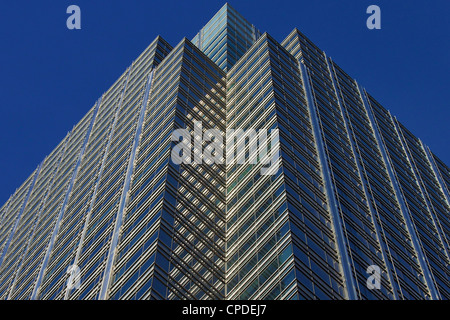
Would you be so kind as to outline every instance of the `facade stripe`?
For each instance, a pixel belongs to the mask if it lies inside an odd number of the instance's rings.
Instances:
[[[53,186],[54,178],[59,170],[59,167],[66,150],[70,135],[69,133],[64,144],[64,148],[60,152],[60,156],[55,169],[53,171],[52,175],[51,180],[46,189],[45,195],[40,206],[39,212],[38,212],[36,220],[33,226],[33,230],[28,238],[27,245],[21,258],[20,257],[20,262],[16,273],[15,274],[13,282],[8,295],[7,300],[11,299],[12,294],[15,288],[18,278],[21,273],[24,261],[29,249],[31,243],[31,239],[34,237],[37,226],[45,205]]]
[[[332,179],[324,144],[324,138],[321,133],[319,120],[312,93],[309,76],[306,66],[300,60],[300,71],[305,90],[307,101],[307,105],[309,109],[316,145],[318,151],[322,174],[326,191],[328,206],[332,217],[336,240],[338,247],[338,252],[341,259],[341,263],[344,279],[346,286],[347,298],[351,300],[357,299],[358,297],[352,270],[350,259],[347,248],[346,238],[344,234],[341,218],[336,200],[336,196],[334,191]]]
[[[144,96],[135,134],[131,153],[126,174],[118,211],[115,221],[115,225],[112,237],[110,249],[108,254],[107,263],[105,269],[101,288],[99,298],[101,300],[107,299],[107,295],[110,282],[112,268],[118,242],[120,229],[122,225],[124,211],[128,198],[128,191],[129,191],[132,174],[134,170],[136,151],[139,144],[144,120],[145,113],[148,102],[149,95],[153,78],[154,71],[151,69],[147,82]]]
[[[115,129],[122,106],[124,95],[126,91],[132,67],[131,66],[128,70],[123,90],[122,91],[119,103],[118,103],[111,129],[109,134],[107,143],[102,160],[100,169],[97,178],[86,217],[82,233],[74,260],[74,265],[77,265],[79,260],[87,231],[90,220],[95,203],[97,199],[97,195],[98,189],[103,173],[109,151],[111,145],[111,141],[115,131]],[[68,299],[71,289],[67,286],[64,298],[66,300]]]
[[[0,218],[0,226],[1,228],[4,218],[6,217],[12,202],[13,202],[14,195],[11,195],[8,199],[6,203],[5,204],[3,212],[1,217]]]
[[[389,176],[395,194],[402,213],[415,250],[431,297],[434,300],[439,299],[439,295],[437,291],[425,257],[424,256],[414,225],[411,219],[410,213],[404,199],[393,168],[388,155],[377,124],[371,106],[368,102],[365,91],[359,84],[357,85],[361,99],[368,115],[371,127],[373,131]]]
[[[428,146],[427,146],[420,140],[422,147],[425,152],[428,161],[439,184],[441,190],[444,196],[449,207],[450,207],[450,196],[449,192],[440,172],[437,166],[433,156]]]
[[[439,227],[437,224],[437,218],[434,214],[434,209],[431,203],[430,204],[429,196],[424,185],[421,177],[419,173],[413,157],[409,147],[408,146],[404,136],[401,130],[398,125],[397,120],[388,112],[394,125],[395,129],[403,148],[407,158],[410,164],[412,172],[425,202],[427,207],[427,211],[430,215],[430,217],[435,228],[445,254],[447,256],[447,260],[449,259],[449,255],[447,246],[443,239],[444,239],[442,235]]]
[[[349,139],[351,148],[357,168],[359,176],[371,218],[380,247],[382,256],[385,264],[393,295],[395,300],[398,300],[398,294],[396,289],[394,286],[394,279],[388,263],[389,261],[386,253],[389,249],[385,247],[380,231],[381,226],[377,223],[380,219],[378,212],[373,207],[369,196],[369,192],[367,186],[367,178],[365,172],[364,164],[361,163],[359,149],[353,137],[353,128],[351,130],[349,116],[341,97],[341,91],[335,78],[336,76],[336,72],[332,64],[330,65],[331,58],[327,58],[325,54],[325,58],[332,82],[333,86],[341,112],[342,117],[347,135]]]
[[[101,103],[101,99],[99,99],[96,104],[91,120],[90,124],[87,130],[86,135],[79,153],[77,161],[74,168],[72,176],[67,189],[64,200],[54,227],[50,241],[37,279],[35,285],[31,298],[31,300],[36,300],[38,296],[38,292],[44,275],[45,270],[47,266],[54,243],[59,230],[60,224],[66,208],[66,206],[71,195],[72,190],[81,162],[83,158],[85,149],[98,112],[99,107]]]
[[[38,167],[31,183],[30,184],[28,191],[21,208],[13,227],[10,233],[7,241],[3,249],[2,256],[1,254],[0,261],[0,266],[1,266],[8,250],[11,243],[13,237],[16,231],[22,215],[27,205],[30,196],[40,172],[42,166],[42,162]]]

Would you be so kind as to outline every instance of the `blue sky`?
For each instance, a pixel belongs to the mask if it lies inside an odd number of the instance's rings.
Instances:
[[[0,53],[0,146],[2,153],[0,168],[0,204],[10,196],[92,106],[96,100],[120,75],[158,34],[175,46],[184,36],[191,39],[225,2],[221,1],[151,1],[81,1],[44,1],[12,1],[2,5],[0,13],[0,38],[2,42]],[[426,143],[445,163],[450,164],[449,135],[450,104],[448,99],[450,67],[450,0],[416,1],[342,0],[242,1],[228,2],[262,31],[266,31],[281,42],[296,26],[339,64],[345,71],[355,78],[381,103],[409,129]],[[66,7],[76,3],[81,9],[81,30],[67,30],[66,25]],[[368,30],[366,26],[366,8],[373,3],[381,8],[381,30]]]

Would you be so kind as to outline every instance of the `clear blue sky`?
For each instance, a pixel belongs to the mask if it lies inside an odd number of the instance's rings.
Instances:
[[[4,203],[44,158],[91,107],[95,101],[158,34],[175,46],[184,36],[191,39],[225,2],[212,0],[204,1],[134,1],[45,0],[41,1],[12,1],[2,4],[0,12],[0,37],[2,44],[0,52],[0,147],[2,154],[0,166],[0,204]],[[262,31],[266,31],[281,42],[296,26],[362,85],[416,135],[422,139],[445,163],[450,164],[449,136],[450,50],[450,0],[418,1],[390,0],[316,0],[274,1],[258,0],[254,1],[228,1],[231,5]],[[381,7],[382,30],[370,30],[366,29],[366,9],[371,3]],[[81,30],[67,30],[66,25],[66,9],[71,3],[81,7]]]

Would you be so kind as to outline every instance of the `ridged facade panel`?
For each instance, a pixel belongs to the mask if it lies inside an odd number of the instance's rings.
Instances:
[[[417,137],[299,30],[294,29],[281,44],[266,33],[262,34],[227,3],[190,42],[186,37],[174,47],[158,36],[103,95],[0,209],[0,299],[349,299],[450,299],[450,169]],[[379,288],[370,287],[368,279],[374,270],[380,271]]]

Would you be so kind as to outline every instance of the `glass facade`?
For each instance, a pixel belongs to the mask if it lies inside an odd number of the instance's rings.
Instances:
[[[267,33],[261,33],[227,3],[190,42],[186,37],[174,48],[161,37],[155,39],[46,158],[0,209],[0,299],[450,299],[450,169],[359,84],[296,28],[280,44]],[[237,160],[211,164],[204,161],[176,164],[171,157],[175,144],[173,133],[184,128],[192,134],[201,120],[202,136],[214,129],[223,134],[222,146],[227,152],[240,138],[247,163],[239,164]],[[269,176],[261,173],[269,153],[252,155],[253,136],[237,138],[226,133],[230,129],[279,131],[279,142],[270,144],[269,151],[279,150],[278,170]],[[370,265],[380,269],[380,287],[373,289],[367,285]],[[74,265],[77,271],[78,285],[72,286]],[[200,141],[201,150],[207,147],[207,141]],[[195,143],[188,146],[194,151],[200,146]]]
[[[247,21],[244,17],[228,4],[225,4],[216,14],[199,32],[191,41],[200,49],[217,65],[226,72],[238,61],[261,35],[260,31]]]

